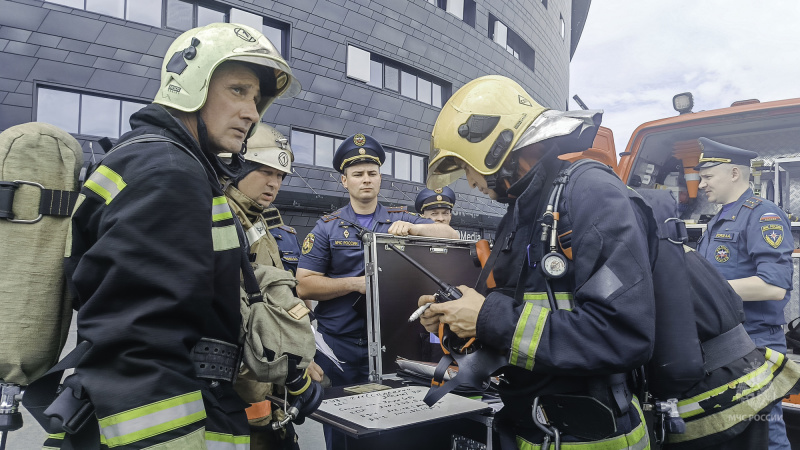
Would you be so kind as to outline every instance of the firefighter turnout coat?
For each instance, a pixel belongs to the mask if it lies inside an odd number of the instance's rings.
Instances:
[[[239,302],[241,250],[235,224],[214,169],[219,160],[213,155],[205,155],[188,131],[160,105],[150,104],[131,117],[132,131],[121,137],[120,143],[143,134],[158,134],[183,144],[186,150],[167,142],[136,143],[109,153],[85,183],[72,220],[72,239],[67,251],[66,273],[78,300],[78,342],[87,341],[92,345],[75,369],[74,376],[94,406],[100,432],[98,448],[233,449],[249,448],[249,431],[244,409],[247,405],[233,391],[231,374],[206,374],[200,379],[203,351],[230,351],[228,344],[238,344],[241,321]]]
[[[549,305],[545,278],[538,265],[542,256],[551,250],[543,250],[541,218],[556,174],[569,165],[551,151],[508,190],[510,205],[500,224],[495,245],[501,247],[492,271],[497,287],[488,294],[479,314],[476,331],[478,341],[508,355],[508,364],[501,371],[508,383],[500,392],[505,406],[498,416],[515,437],[519,449],[537,449],[545,435],[535,427],[531,417],[533,398],[552,394],[567,394],[595,398],[614,412],[617,432],[602,440],[604,449],[646,448],[648,440],[639,405],[623,375],[644,364],[650,357],[654,343],[654,302],[649,249],[655,245],[655,239],[646,236],[647,220],[632,205],[627,187],[615,176],[601,170],[589,170],[569,180],[570,188],[560,202],[561,220],[572,233],[562,238],[562,247],[570,247],[577,256],[568,266],[566,275],[550,281],[558,309],[553,312]],[[572,420],[593,422],[598,419],[577,408],[565,412]],[[562,429],[563,442],[586,442]],[[588,442],[575,448],[596,448],[597,442]]]

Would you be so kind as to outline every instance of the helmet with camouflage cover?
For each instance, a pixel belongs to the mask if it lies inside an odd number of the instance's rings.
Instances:
[[[153,102],[184,112],[194,112],[200,110],[206,102],[210,80],[215,69],[221,64],[227,61],[237,61],[254,65],[261,83],[262,98],[257,107],[260,118],[272,102],[279,97],[291,97],[300,92],[300,84],[285,61],[271,42],[258,30],[241,24],[223,23],[215,23],[190,30],[177,37],[167,51],[162,65],[161,84]],[[263,95],[273,91],[274,95]]]
[[[428,183],[430,189],[446,186],[458,179],[464,172],[458,161],[464,162],[483,175],[491,175],[499,170],[522,134],[539,115],[547,109],[533,100],[518,83],[506,77],[491,75],[478,78],[464,85],[443,106],[432,131]]]
[[[261,123],[252,137],[248,140],[247,147],[248,151],[245,160],[248,162],[252,162],[268,166],[288,174],[292,172],[293,153],[286,137],[272,126]]]

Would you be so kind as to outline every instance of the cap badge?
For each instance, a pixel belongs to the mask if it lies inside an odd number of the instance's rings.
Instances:
[[[443,188],[438,188],[433,191],[438,194],[444,193],[443,192]]]
[[[437,195],[436,199],[437,201],[441,201],[443,199],[442,195]]]
[[[366,154],[366,150],[364,148],[360,148],[358,151],[358,152],[360,155],[364,155]]]
[[[366,139],[365,135],[361,134],[357,134],[353,136],[353,141],[356,146],[361,147],[365,145],[366,143]]]

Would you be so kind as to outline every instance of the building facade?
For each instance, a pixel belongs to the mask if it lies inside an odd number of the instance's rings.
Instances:
[[[578,43],[591,0],[109,0],[0,0],[0,131],[17,124],[33,121],[49,122],[71,132],[82,143],[87,161],[103,157],[97,140],[105,136],[114,140],[129,129],[128,116],[152,100],[158,88],[162,58],[172,40],[186,29],[219,21],[242,23],[263,30],[281,52],[302,84],[303,90],[296,98],[276,101],[263,119],[288,136],[295,154],[295,173],[286,178],[277,202],[286,223],[297,228],[300,240],[320,216],[345,204],[348,197],[330,163],[339,140],[358,132],[376,137],[388,150],[379,200],[386,205],[403,205],[412,210],[416,195],[425,185],[430,133],[440,108],[453,92],[470,80],[486,74],[503,74],[516,80],[543,106],[560,109],[567,108],[570,59]],[[452,186],[458,195],[453,222],[464,238],[491,237],[505,207],[470,189],[463,178]]]

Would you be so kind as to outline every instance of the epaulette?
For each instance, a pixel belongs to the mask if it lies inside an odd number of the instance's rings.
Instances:
[[[326,223],[338,218],[339,214],[340,216],[341,209],[339,209],[327,215],[323,215],[321,218],[322,221]]]
[[[750,209],[755,209],[758,205],[762,203],[763,200],[759,198],[754,196],[746,200],[743,205],[744,206]]]
[[[296,234],[296,230],[294,228],[287,225],[280,225],[279,228],[292,234]]]
[[[397,213],[408,212],[406,206],[397,206],[395,207],[386,207],[387,212],[392,213]]]
[[[262,214],[262,216],[267,224],[267,228],[270,229],[278,227],[283,225],[282,218],[277,208],[272,207],[265,210]]]

